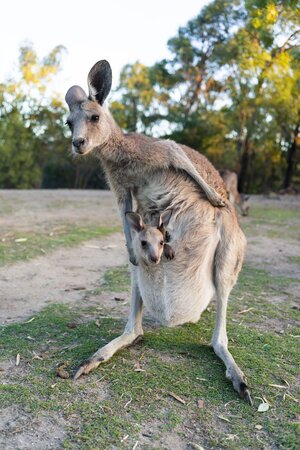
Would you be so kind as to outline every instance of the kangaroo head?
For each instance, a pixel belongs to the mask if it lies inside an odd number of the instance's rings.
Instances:
[[[72,149],[74,155],[79,154],[84,155],[95,149],[100,148],[106,145],[111,135],[112,127],[112,119],[108,111],[104,105],[104,102],[110,91],[112,82],[112,73],[110,65],[105,59],[98,62],[93,66],[88,75],[88,83],[89,95],[87,96],[84,90],[78,86],[72,86],[67,92],[65,99],[69,107],[70,113],[66,122],[72,133]]]
[[[142,217],[138,214],[134,212],[126,212],[126,218],[132,232],[133,249],[138,262],[143,262],[147,264],[159,264],[164,250],[164,228],[169,222],[172,212],[171,210],[167,210],[161,214],[158,221],[157,226],[147,225],[144,223]]]

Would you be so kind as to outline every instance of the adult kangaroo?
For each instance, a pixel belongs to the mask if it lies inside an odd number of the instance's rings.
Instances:
[[[84,155],[92,152],[101,162],[110,185],[118,200],[131,265],[132,281],[132,291],[129,317],[123,334],[101,348],[79,367],[75,379],[97,367],[101,363],[108,360],[118,350],[131,344],[143,335],[142,322],[142,311],[143,303],[149,306],[152,313],[161,323],[170,326],[197,321],[214,296],[217,301],[217,318],[212,343],[215,352],[225,363],[227,376],[232,382],[235,390],[251,404],[251,399],[244,374],[237,365],[227,347],[226,316],[228,297],[235,283],[243,261],[246,240],[239,226],[234,208],[227,200],[223,182],[219,174],[204,156],[189,148],[171,141],[152,138],[139,134],[124,134],[103,104],[111,88],[112,73],[109,63],[103,60],[95,64],[88,74],[89,97],[80,86],[72,86],[65,95],[70,111],[67,122],[72,132],[73,153]],[[144,289],[139,284],[141,279],[133,250],[130,225],[126,219],[126,212],[132,211],[132,198],[136,200],[138,212],[145,223],[149,223],[167,209],[172,209],[172,216],[167,227],[169,239],[176,256],[170,261],[163,258],[157,266],[157,278],[160,288]]]

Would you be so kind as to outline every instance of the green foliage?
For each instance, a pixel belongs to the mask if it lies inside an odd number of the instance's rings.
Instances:
[[[52,83],[61,68],[63,54],[65,50],[63,46],[57,46],[47,55],[43,58],[39,58],[31,43],[20,46],[18,73],[14,79],[10,79],[0,85],[0,188],[42,188],[70,187],[81,188],[90,187],[97,188],[106,186],[102,172],[96,164],[89,161],[72,161],[68,151],[70,144],[70,136],[64,124],[67,112],[62,97],[51,89]]]
[[[284,184],[287,188],[300,171],[299,139],[300,113],[300,73],[299,69],[300,51],[299,5],[296,1],[279,2],[272,0],[239,0],[231,1],[215,0],[201,10],[200,14],[178,30],[178,34],[167,42],[172,57],[158,62],[152,67],[143,67],[143,83],[136,75],[135,66],[126,66],[122,73],[119,91],[123,93],[117,107],[131,120],[119,120],[129,130],[139,129],[138,122],[142,123],[141,129],[150,133],[155,129],[158,134],[168,136],[193,147],[207,155],[218,167],[227,167],[239,172],[239,185],[242,190],[254,192],[280,188]],[[135,102],[127,101],[133,94]]]

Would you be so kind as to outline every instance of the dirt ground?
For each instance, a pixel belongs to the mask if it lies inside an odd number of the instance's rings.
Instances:
[[[60,248],[49,255],[41,256],[31,260],[0,268],[0,293],[1,297],[0,312],[0,322],[7,323],[26,318],[49,303],[62,299],[66,303],[84,303],[82,291],[93,288],[108,267],[124,265],[127,260],[124,237],[120,232],[111,236],[85,242],[72,249]],[[25,191],[0,191],[0,201],[2,208],[0,231],[3,235],[12,230],[24,231],[49,230],[62,223],[67,224],[85,225],[90,224],[115,225],[120,223],[116,203],[111,193],[106,191],[81,191],[61,190]],[[246,262],[255,267],[265,269],[274,274],[300,278],[300,266],[289,262],[289,257],[296,257],[300,255],[300,242],[268,237],[260,234],[260,227],[256,225],[247,235],[248,244]],[[253,196],[248,204],[253,205],[300,209],[300,197],[279,197],[271,198],[259,196]],[[251,212],[249,217],[241,217],[241,225],[251,222]],[[288,225],[284,224],[282,234]],[[124,308],[125,314],[128,308]]]
[[[83,242],[72,248],[60,247],[47,254],[28,260],[0,267],[0,323],[4,325],[17,322],[31,317],[48,304],[61,302],[85,307],[100,299],[92,296],[86,296],[86,290],[91,291],[99,286],[99,281],[108,268],[126,264],[127,258],[124,239],[120,232],[108,236]],[[53,191],[0,191],[1,218],[0,225],[0,238],[4,239],[13,232],[49,232],[62,224],[81,226],[99,223],[99,225],[114,226],[120,224],[115,200],[110,192],[57,190]],[[241,218],[241,224],[247,234],[248,246],[246,260],[248,266],[267,270],[274,275],[280,275],[300,279],[300,264],[293,264],[293,259],[300,257],[300,239],[283,239],[288,227],[296,227],[300,225],[292,219],[282,221],[282,235],[269,236],[264,232],[265,222],[257,222],[251,216],[251,207],[255,206],[261,208],[268,207],[300,209],[300,197],[272,197],[252,196],[250,200],[250,216]],[[67,425],[55,417],[41,417],[31,424],[25,411],[17,410],[15,405],[0,412],[0,432],[5,432],[5,437],[0,438],[0,449],[59,448],[65,436]],[[129,306],[129,297],[117,307],[110,293],[101,295],[101,307],[111,311],[112,316],[127,317]],[[166,432],[162,438],[160,448],[181,449],[187,448],[179,435]],[[298,285],[293,284],[289,293],[294,295],[295,308],[299,308],[300,298],[300,280]],[[274,302],[279,301],[274,294]]]

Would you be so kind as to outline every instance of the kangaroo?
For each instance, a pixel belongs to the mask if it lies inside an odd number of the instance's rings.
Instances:
[[[112,80],[112,73],[108,61],[102,60],[95,64],[90,71],[88,76],[89,98],[81,87],[75,85],[69,89],[65,98],[70,110],[70,114],[66,122],[72,132],[72,150],[75,155],[86,155],[92,151],[101,161],[111,188],[116,194],[119,205],[130,261],[136,264],[132,249],[130,232],[124,212],[132,210],[132,198],[131,193],[134,189],[146,184],[154,172],[172,169],[186,172],[201,188],[200,194],[204,194],[213,206],[225,206],[226,192],[221,179],[216,177],[215,170],[204,156],[200,154],[201,162],[196,169],[193,163],[194,154],[190,156],[190,152],[197,153],[172,141],[152,138],[137,134],[124,134],[115,122],[103,104],[111,88]]]
[[[242,216],[248,216],[249,212],[249,205],[246,204],[250,196],[246,196],[238,192],[238,178],[237,174],[226,169],[222,169],[224,170],[220,170],[220,174],[224,182],[226,189],[228,198]]]
[[[138,265],[148,270],[153,264],[158,265],[163,254],[169,261],[175,257],[175,253],[172,247],[166,240],[168,238],[168,234],[166,230],[168,224],[173,210],[165,210],[159,217],[156,226],[150,225],[146,225],[143,221],[142,217],[137,213],[133,212],[127,212],[126,217],[130,227],[133,237],[132,241],[134,254]]]
[[[226,327],[226,313],[229,294],[236,281],[243,262],[246,240],[239,226],[234,208],[227,200],[225,188],[220,175],[204,156],[187,147],[173,142],[135,134],[124,134],[114,121],[104,104],[111,87],[111,69],[107,61],[100,61],[93,66],[88,76],[89,98],[80,86],[73,86],[65,95],[70,111],[67,123],[72,131],[73,153],[84,155],[91,153],[100,160],[118,202],[131,264],[131,297],[129,317],[123,334],[101,348],[79,367],[74,378],[88,373],[113,356],[119,349],[131,345],[143,335],[142,320],[143,302],[149,305],[153,304],[152,312],[160,322],[168,326],[197,321],[215,295],[217,302],[216,324],[212,339],[212,345],[216,354],[221,358],[226,367],[226,376],[232,381],[234,389],[251,404],[251,399],[245,376],[229,351]],[[173,210],[167,229],[176,257],[170,260],[161,258],[156,275],[157,288],[153,285],[149,290],[134,255],[130,224],[125,213],[132,210],[133,198],[136,202],[138,212],[146,223],[151,223],[151,218],[168,209]]]

